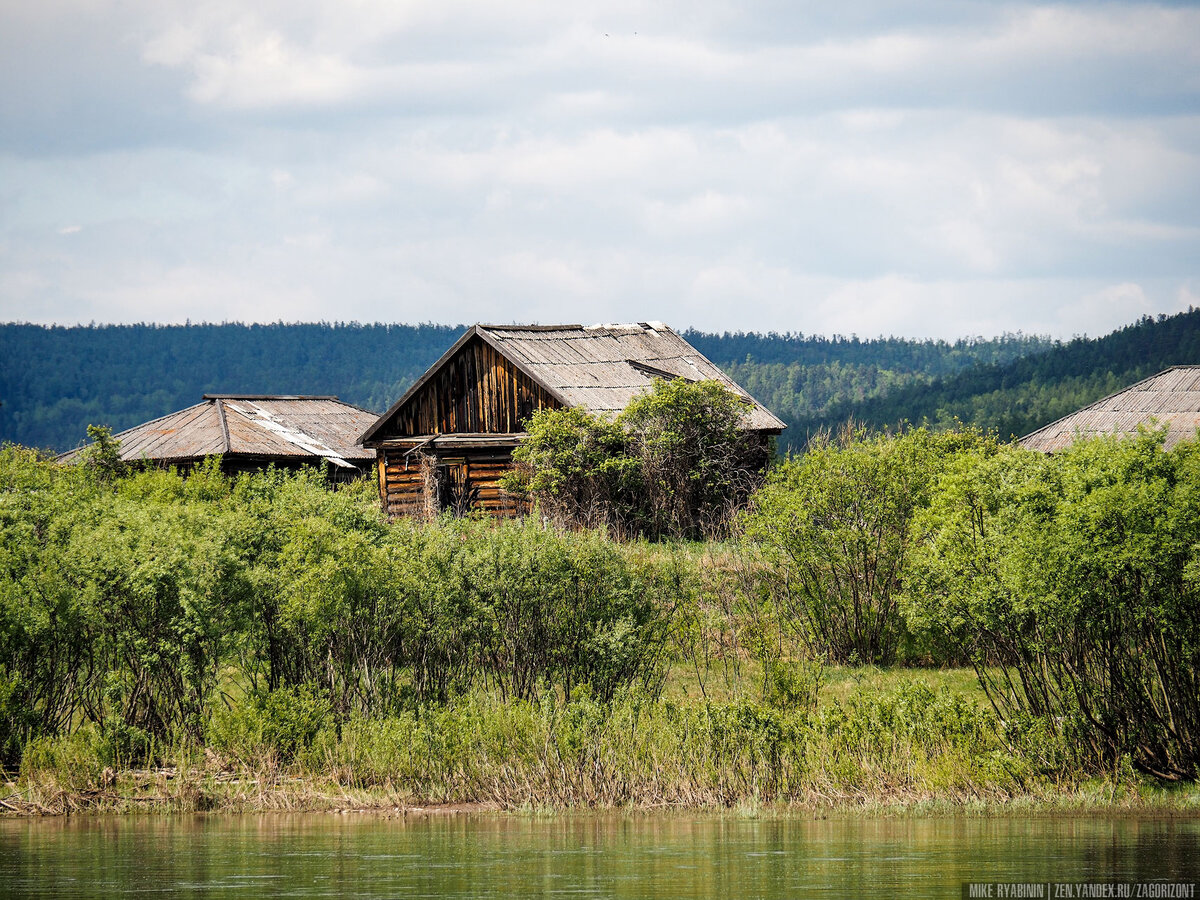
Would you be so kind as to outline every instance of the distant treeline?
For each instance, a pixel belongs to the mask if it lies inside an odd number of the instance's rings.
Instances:
[[[461,335],[462,325],[277,324],[44,326],[0,323],[0,440],[63,451],[83,441],[87,424],[109,425],[116,432],[197,402],[204,392],[335,394],[347,402],[381,412]],[[801,448],[811,434],[851,419],[882,428],[903,420],[944,425],[955,418],[997,431],[1002,437],[1022,434],[1140,378],[1175,364],[1200,363],[1200,310],[1143,320],[1098,339],[1079,338],[1066,343],[1019,333],[954,341],[779,334],[683,332],[689,341],[789,424],[782,447]]]
[[[1081,338],[1055,343],[1044,351],[1009,361],[978,365],[923,383],[916,381],[875,392],[861,399],[844,398],[814,413],[784,416],[798,433],[850,418],[869,426],[884,427],[901,420],[947,426],[956,419],[996,431],[1002,439],[1027,433],[1144,378],[1175,365],[1200,364],[1200,309],[1191,309],[1173,316],[1147,317],[1097,339]]]
[[[892,337],[868,339],[839,335],[829,337],[799,333],[780,333],[726,332],[714,334],[688,329],[682,334],[691,344],[715,362],[723,365],[743,363],[812,366],[872,367],[899,372],[921,372],[932,376],[950,374],[979,363],[1003,364],[1018,358],[1050,348],[1054,343],[1049,337],[1006,332],[998,338],[968,337],[951,342],[932,339],[921,340]]]
[[[203,393],[269,393],[334,395],[364,408],[382,411],[451,344],[463,329],[452,325],[371,325],[322,323],[300,324],[97,325],[70,327],[4,324],[0,330],[0,440],[64,451],[85,441],[87,424],[109,425],[116,432],[199,402]]]

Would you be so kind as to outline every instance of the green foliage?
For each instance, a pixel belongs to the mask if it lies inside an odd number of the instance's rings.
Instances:
[[[640,514],[650,534],[692,537],[722,534],[731,518],[759,483],[767,462],[765,447],[758,446],[742,427],[747,402],[717,381],[692,383],[679,379],[668,381],[656,379],[652,390],[632,400],[616,421],[629,437],[629,453],[638,463],[641,505]]]
[[[141,497],[118,496],[90,526],[77,529],[68,547],[71,579],[78,592],[78,601],[92,625],[92,663],[106,673],[100,696],[94,691],[84,694],[85,708],[98,715],[112,716],[155,735],[166,736],[176,727],[198,736],[202,731],[205,712],[247,593],[240,549],[220,534],[221,519],[207,508],[182,502],[146,504]]]
[[[90,663],[94,619],[80,603],[69,573],[72,564],[69,548],[72,523],[81,515],[71,497],[96,491],[81,469],[63,469],[40,460],[35,452],[8,446],[0,448],[0,686],[0,760],[11,765],[19,756],[22,746],[30,737],[45,732],[55,733],[71,724],[80,703],[79,684]]]
[[[207,739],[212,747],[244,766],[255,766],[267,761],[287,764],[311,749],[322,729],[329,724],[331,711],[328,699],[307,685],[294,688],[283,688],[263,694],[252,695],[236,706],[218,710],[207,732]]]
[[[93,788],[99,783],[104,769],[118,764],[137,761],[119,759],[111,743],[94,724],[88,724],[69,735],[57,738],[46,736],[33,739],[25,748],[21,761],[21,774],[26,777],[41,771],[54,772],[63,787],[75,790]]]
[[[824,667],[818,662],[804,661],[789,661],[767,657],[765,661],[765,682],[764,701],[770,706],[780,709],[815,709],[824,679]]]
[[[582,691],[567,702],[550,691],[531,701],[504,702],[475,692],[443,705],[380,720],[353,719],[337,739],[325,731],[309,756],[310,764],[339,773],[344,783],[359,787],[389,785],[425,801],[452,802],[484,798],[510,806],[534,804],[597,806],[746,803],[898,795],[948,789],[1005,794],[1024,770],[995,745],[995,716],[954,693],[931,691],[920,684],[902,684],[894,691],[862,690],[841,703],[774,706],[741,700],[724,703],[686,704],[653,701],[637,690],[622,691],[606,704]]]
[[[745,410],[744,400],[719,383],[655,379],[652,390],[634,399],[613,422],[574,408],[537,412],[527,425],[528,437],[514,452],[515,469],[504,480],[505,489],[534,498],[542,512],[561,524],[588,527],[606,526],[619,534],[692,538],[723,533],[733,515],[760,480],[767,461],[766,450],[740,427]]]
[[[812,653],[839,662],[891,664],[906,630],[898,606],[910,544],[910,524],[915,513],[929,502],[931,488],[940,470],[957,454],[969,450],[991,452],[995,444],[975,432],[959,431],[937,434],[918,428],[897,436],[873,435],[847,428],[835,438],[824,437],[805,454],[776,467],[743,519],[745,537],[769,550],[772,564],[767,576],[787,621],[793,622]]]
[[[640,474],[635,460],[626,453],[627,436],[617,423],[596,417],[576,407],[559,410],[538,410],[525,426],[529,437],[514,450],[514,467],[502,480],[503,489],[520,496],[537,498],[542,512],[560,522],[569,522],[592,528],[622,520],[630,515],[640,484]]]
[[[81,465],[94,478],[103,482],[109,482],[126,473],[126,467],[120,456],[120,441],[114,440],[110,428],[103,426],[89,425],[86,430],[90,444],[82,453]]]
[[[337,727],[356,716],[392,713],[420,704],[440,703],[481,684],[510,697],[529,699],[551,686],[570,697],[582,688],[603,702],[631,683],[655,690],[661,683],[668,629],[685,587],[671,557],[643,557],[592,532],[563,533],[531,521],[496,524],[467,520],[422,525],[384,522],[373,492],[328,491],[318,471],[260,473],[228,480],[213,461],[185,477],[161,469],[99,479],[87,468],[58,466],[27,450],[0,448],[0,747],[5,764],[14,764],[29,741],[52,740],[92,723],[130,757],[161,741],[203,741],[212,728],[230,748],[267,747],[280,759],[290,759],[313,742],[316,722]],[[252,698],[235,714],[219,700],[232,690]]]
[[[1200,760],[1200,593],[1195,578],[1195,549],[1200,543],[1200,460],[1193,442],[1164,453],[1161,433],[1148,432],[1133,440],[1111,438],[1083,441],[1050,458],[1012,448],[992,457],[964,456],[946,476],[916,526],[927,538],[915,557],[908,602],[914,622],[937,628],[970,647],[984,682],[999,710],[1054,722],[1084,763],[1112,766],[1127,753],[1145,771],[1168,777],[1195,777]]]
[[[391,784],[429,799],[604,804],[875,796],[892,792],[1004,792],[1083,767],[1123,773],[1129,765],[1168,778],[1195,778],[1200,717],[1200,450],[1192,443],[1164,453],[1159,435],[1085,442],[1051,458],[1000,445],[971,431],[935,433],[919,428],[894,437],[846,434],[781,467],[746,516],[746,541],[704,547],[613,542],[600,531],[567,532],[532,521],[385,522],[370,491],[328,491],[318,471],[224,477],[215,463],[180,475],[158,470],[106,477],[11,446],[0,448],[0,750],[4,767],[59,774],[59,788],[91,790],[109,767],[146,766],[204,743],[240,766],[334,771],[348,783]],[[830,701],[822,659],[896,655],[906,629],[972,659],[998,714],[957,695],[905,683],[885,691],[858,686]],[[693,663],[699,682],[709,663],[751,669],[752,689],[683,702],[662,699],[666,666]]]
[[[479,651],[486,676],[504,695],[532,700],[546,683],[557,685],[568,699],[576,686],[584,684],[600,699],[610,699],[619,688],[640,678],[654,683],[677,596],[667,572],[632,565],[616,546],[595,532],[574,535],[527,525],[513,525],[497,528],[474,525],[466,536],[464,555],[458,566],[479,631]]]

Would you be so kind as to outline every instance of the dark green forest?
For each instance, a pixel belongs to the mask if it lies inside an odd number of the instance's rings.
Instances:
[[[452,325],[317,324],[90,325],[73,327],[2,324],[0,332],[0,440],[62,451],[85,441],[87,424],[109,425],[116,432],[199,402],[203,393],[331,394],[368,409],[382,411],[452,344],[464,328]]]
[[[1148,316],[1098,339],[1076,338],[1068,342],[1055,342],[1043,351],[1006,362],[999,361],[967,367],[954,374],[941,376],[924,383],[917,380],[876,391],[862,398],[841,398],[818,410],[782,408],[781,415],[793,430],[793,442],[806,432],[851,418],[867,426],[884,427],[903,420],[945,427],[957,420],[995,430],[1001,438],[1024,435],[1085,405],[1172,366],[1200,363],[1200,310],[1189,308],[1188,312],[1154,318]]]
[[[61,451],[82,443],[88,424],[102,424],[118,431],[198,402],[205,392],[327,394],[381,412],[452,344],[463,325],[366,325],[350,323],[44,326],[0,323],[0,440]],[[883,428],[904,421],[945,425],[956,419],[997,431],[1001,437],[1024,434],[1083,405],[1171,365],[1200,363],[1200,310],[1143,319],[1103,337],[1059,341],[1019,333],[953,341],[782,334],[683,332],[688,340],[790,425],[780,447],[799,449],[812,434],[850,420]]]

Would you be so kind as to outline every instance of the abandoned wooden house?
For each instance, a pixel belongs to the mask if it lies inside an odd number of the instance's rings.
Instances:
[[[297,396],[206,394],[200,403],[118,433],[120,459],[129,463],[179,467],[184,470],[211,456],[220,456],[222,469],[228,474],[265,469],[269,465],[292,470],[305,465],[322,466],[329,481],[344,482],[374,471],[375,453],[358,444],[359,435],[378,418],[376,414],[340,401],[336,396]],[[59,456],[61,462],[77,462],[84,447]]]
[[[523,438],[523,425],[536,410],[578,406],[596,415],[615,415],[657,379],[717,380],[748,401],[744,427],[760,439],[765,449],[770,435],[780,434],[785,424],[756,401],[674,331],[659,323],[584,326],[574,325],[540,326],[474,325],[363,435],[362,445],[377,449],[380,497],[389,515],[431,516],[448,507],[460,512],[474,507],[499,516],[519,513],[518,503],[501,489],[499,479],[510,468],[512,451]]]
[[[1195,440],[1200,422],[1200,366],[1177,366],[1166,370],[1100,400],[1043,427],[1021,438],[1019,443],[1026,448],[1050,453],[1063,449],[1079,438],[1114,434],[1125,435],[1136,434],[1140,425],[1155,425],[1166,428],[1165,448],[1169,449],[1182,440]]]

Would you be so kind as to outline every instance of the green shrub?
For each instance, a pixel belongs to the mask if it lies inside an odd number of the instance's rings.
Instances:
[[[538,411],[526,425],[528,436],[513,453],[514,469],[503,482],[506,489],[535,500],[543,514],[566,526],[605,527],[622,536],[697,538],[725,534],[733,516],[760,482],[768,460],[768,450],[742,428],[747,402],[717,381],[654,380],[652,390],[633,399],[614,421],[597,417],[577,408]]]
[[[847,428],[836,437],[812,441],[808,452],[775,468],[743,517],[744,537],[771,552],[772,567],[763,571],[787,622],[794,622],[813,653],[836,662],[886,664],[893,662],[906,630],[899,605],[914,514],[929,502],[933,481],[950,459],[970,447],[983,454],[992,452],[995,444],[974,432],[932,433],[921,427],[896,436],[867,434]]]
[[[218,709],[206,734],[210,745],[245,766],[254,767],[267,764],[292,762],[310,749],[323,729],[332,722],[329,701],[309,687],[283,688],[263,694],[252,695],[236,706]]]
[[[991,458],[965,457],[946,475],[916,527],[928,537],[915,555],[908,602],[913,620],[939,630],[970,649],[988,694],[1007,718],[1030,717],[1047,723],[1076,749],[1080,760],[1093,766],[1111,767],[1128,754],[1142,770],[1170,778],[1195,778],[1200,762],[1200,593],[1195,574],[1195,549],[1200,543],[1200,447],[1189,441],[1165,453],[1162,433],[1146,433],[1135,439],[1099,438],[1080,442],[1051,458],[1013,448]]]

